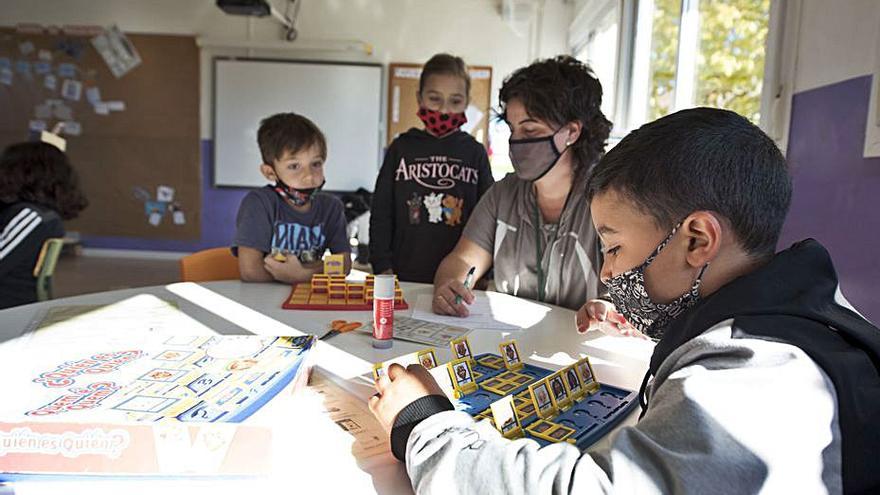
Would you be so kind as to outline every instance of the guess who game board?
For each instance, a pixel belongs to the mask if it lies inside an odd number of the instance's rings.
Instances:
[[[285,309],[353,311],[358,310],[372,310],[373,306],[374,286],[374,276],[369,274],[364,282],[347,281],[344,274],[314,274],[310,283],[302,283],[294,285],[289,296],[282,306]],[[394,310],[408,309],[408,305],[404,299],[399,283],[395,276]]]
[[[263,406],[284,388],[307,373],[300,373],[315,336],[283,337],[243,336],[156,336],[134,341],[129,348],[105,349],[91,339],[66,345],[65,349],[29,353],[27,358],[34,374],[7,379],[7,386],[16,392],[0,406],[0,421],[54,421],[91,423],[95,422],[116,423],[176,421],[190,423],[241,422]]]
[[[453,340],[450,345],[455,359],[444,366],[446,374],[432,369],[432,376],[449,382],[440,384],[442,388],[451,389],[457,401],[456,409],[466,411],[478,420],[487,419],[507,438],[532,438],[542,445],[564,441],[585,449],[604,436],[633,409],[637,402],[637,393],[598,382],[588,358],[584,358],[567,367],[554,371],[523,363],[518,345],[514,340],[503,342],[499,345],[499,354],[482,354],[474,356],[467,337]],[[428,368],[436,361],[433,351],[421,351],[419,361]],[[383,371],[374,368],[374,379]]]

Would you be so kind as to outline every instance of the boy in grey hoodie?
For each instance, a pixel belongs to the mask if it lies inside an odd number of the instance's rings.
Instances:
[[[602,240],[605,259],[601,274],[618,311],[643,332],[662,333],[640,392],[643,412],[638,425],[619,429],[606,449],[585,452],[565,443],[540,449],[533,440],[506,440],[486,421],[478,423],[465,413],[456,412],[424,368],[392,366],[369,404],[377,418],[390,430],[393,453],[404,462],[417,493],[876,493],[880,488],[880,368],[880,332],[843,300],[829,255],[819,243],[810,238],[776,254],[775,247],[790,202],[791,185],[785,162],[772,140],[742,116],[720,109],[696,108],[666,116],[631,133],[603,158],[591,174],[587,192],[594,222]]]

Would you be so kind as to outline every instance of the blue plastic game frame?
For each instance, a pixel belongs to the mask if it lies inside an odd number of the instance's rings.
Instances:
[[[600,383],[599,389],[575,402],[570,408],[553,417],[548,419],[554,423],[560,424],[576,430],[571,437],[578,448],[584,449],[592,445],[607,434],[632,411],[638,403],[636,392]],[[491,403],[502,398],[502,396],[484,389],[480,386],[477,391],[463,396],[459,400],[458,409],[474,416],[490,407]],[[531,376],[533,380],[509,391],[506,395],[516,395],[528,389],[530,384],[543,379],[557,372],[526,363],[517,373]],[[478,385],[485,381],[508,371],[506,368],[494,369],[478,363],[484,358],[491,356],[501,357],[496,354],[486,353],[475,356],[473,371],[482,375],[477,378]],[[548,445],[552,442],[529,435],[526,427],[540,418],[534,413],[521,421],[525,437],[535,440],[542,446]]]

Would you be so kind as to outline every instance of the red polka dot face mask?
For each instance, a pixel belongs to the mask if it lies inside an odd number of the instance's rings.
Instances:
[[[467,116],[462,112],[449,114],[421,107],[417,114],[430,133],[439,137],[443,137],[457,130],[467,122]]]

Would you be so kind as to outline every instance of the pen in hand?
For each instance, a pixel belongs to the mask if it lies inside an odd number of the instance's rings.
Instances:
[[[473,282],[473,279],[475,271],[475,266],[472,266],[468,272],[465,279],[464,284],[463,284],[466,289],[470,287]],[[455,304],[461,304],[462,300],[462,296],[459,294],[457,294],[455,300]]]

